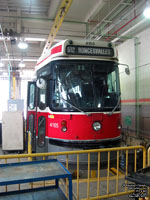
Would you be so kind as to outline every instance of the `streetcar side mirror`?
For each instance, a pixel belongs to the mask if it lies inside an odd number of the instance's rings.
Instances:
[[[125,68],[125,73],[128,75],[130,75],[130,69],[129,68]]]
[[[43,78],[39,78],[36,83],[36,86],[41,89],[46,89],[46,82]]]
[[[130,70],[128,65],[126,64],[118,63],[118,65],[126,66],[125,71],[126,74],[129,75],[130,75]]]

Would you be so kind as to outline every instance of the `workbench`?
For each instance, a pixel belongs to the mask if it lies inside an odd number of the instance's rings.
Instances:
[[[5,164],[1,164],[0,167],[0,186],[10,185],[15,184],[30,183],[39,181],[54,180],[55,180],[55,184],[51,186],[45,187],[37,188],[22,190],[7,192],[0,193],[0,200],[28,200],[28,199],[32,200],[36,199],[37,200],[46,200],[50,199],[55,200],[66,200],[67,198],[60,188],[59,185],[59,179],[63,178],[67,178],[68,179],[69,187],[69,200],[72,200],[72,176],[70,172],[57,160],[55,159],[50,159],[52,160],[47,160],[28,162],[13,163]]]

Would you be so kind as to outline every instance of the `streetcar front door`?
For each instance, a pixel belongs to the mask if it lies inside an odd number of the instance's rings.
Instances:
[[[28,82],[27,100],[27,127],[26,125],[27,132],[27,136],[26,138],[28,139],[28,134],[30,130],[31,136],[31,140],[32,152],[36,152],[36,109],[37,111],[36,102],[36,82]],[[25,143],[27,144],[28,141]]]
[[[37,126],[37,130],[36,145],[36,152],[39,153],[48,152],[48,140],[47,135],[48,129],[47,131],[48,123],[48,119],[47,102],[47,84],[45,80],[43,79],[40,80],[40,82],[38,78],[37,83],[37,123],[36,121]]]

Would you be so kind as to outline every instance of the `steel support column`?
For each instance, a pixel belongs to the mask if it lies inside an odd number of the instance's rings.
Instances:
[[[139,43],[139,39],[136,37],[135,39],[134,37],[135,53],[135,95],[136,105],[135,103],[136,110],[135,115],[136,113],[135,117],[136,121],[136,133],[137,137],[139,137],[140,131],[140,112],[139,97],[139,66],[138,68],[139,64],[138,65],[139,61],[138,48]]]

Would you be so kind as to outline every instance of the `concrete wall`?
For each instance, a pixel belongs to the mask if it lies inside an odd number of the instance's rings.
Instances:
[[[124,63],[129,65],[131,74],[128,77],[124,72],[124,67],[122,66],[119,67],[120,73],[120,78],[122,98],[122,121],[123,129],[128,133],[135,136],[147,138],[150,138],[150,41],[150,27],[136,36],[139,40],[130,39],[125,42],[117,47],[119,56],[119,63]],[[135,70],[137,65],[137,71]],[[137,56],[135,55],[137,51]],[[138,122],[136,125],[136,121]]]

